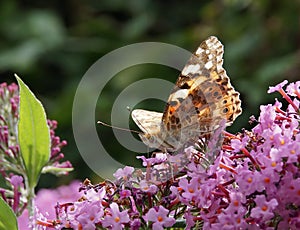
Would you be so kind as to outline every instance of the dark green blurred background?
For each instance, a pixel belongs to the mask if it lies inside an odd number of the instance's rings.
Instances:
[[[276,94],[270,95],[265,94],[269,85],[274,85],[285,79],[292,81],[299,80],[300,62],[300,2],[296,0],[284,1],[280,0],[220,0],[208,1],[200,0],[194,1],[108,0],[96,0],[78,1],[74,0],[30,1],[2,0],[0,10],[1,37],[0,42],[0,81],[15,81],[12,73],[18,73],[31,89],[44,104],[49,118],[59,121],[57,133],[70,144],[62,150],[75,167],[75,171],[67,177],[42,176],[40,187],[55,186],[75,178],[83,179],[89,177],[94,182],[100,180],[86,167],[78,152],[73,137],[71,123],[72,102],[77,85],[88,68],[97,60],[107,53],[123,46],[137,42],[153,41],[170,43],[192,51],[206,38],[211,35],[216,35],[225,46],[225,67],[236,89],[241,92],[243,113],[229,130],[234,132],[244,127],[250,128],[247,121],[250,115],[258,115],[260,104],[271,103]],[[106,87],[102,95],[103,102],[99,105],[98,112],[101,111],[103,121],[110,123],[110,111],[113,101],[124,88],[138,79],[150,77],[160,77],[175,83],[178,72],[165,67],[154,65],[144,65],[130,68],[114,78]],[[111,129],[104,127],[100,127],[100,136],[108,149],[117,154],[117,158],[129,163],[135,158],[133,153],[129,159],[127,150],[115,142]],[[163,110],[163,103],[153,101],[148,103],[151,109]],[[129,111],[123,110],[127,117]]]

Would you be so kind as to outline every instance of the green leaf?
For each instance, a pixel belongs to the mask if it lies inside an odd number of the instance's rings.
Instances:
[[[35,187],[37,183],[42,170],[43,166],[48,162],[50,154],[50,134],[45,112],[43,107],[41,103],[24,83],[17,75],[16,77],[19,85],[20,91],[19,123],[18,124],[18,138],[21,152],[24,162],[29,186],[31,189]]]
[[[0,230],[6,230],[8,229],[13,230],[17,230],[18,228],[17,220],[15,215],[11,208],[8,205],[0,196]]]

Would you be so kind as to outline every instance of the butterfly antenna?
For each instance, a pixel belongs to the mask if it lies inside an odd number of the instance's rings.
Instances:
[[[141,132],[135,130],[125,129],[127,128],[122,128],[110,125],[101,121],[98,121],[97,124],[100,124],[104,126],[119,130],[132,132],[136,133],[141,134]]]

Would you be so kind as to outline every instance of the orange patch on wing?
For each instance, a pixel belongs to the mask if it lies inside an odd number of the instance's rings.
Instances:
[[[176,111],[177,107],[173,106],[170,106],[169,109],[170,113],[174,113]]]

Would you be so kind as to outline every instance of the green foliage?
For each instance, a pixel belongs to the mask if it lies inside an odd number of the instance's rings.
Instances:
[[[13,230],[18,230],[17,219],[13,211],[12,210],[4,200],[0,197],[0,230],[8,230],[6,229]]]
[[[19,123],[18,124],[18,139],[20,147],[26,170],[26,174],[28,181],[29,188],[31,189],[35,187],[38,181],[42,169],[44,165],[48,162],[50,154],[50,139],[49,128],[47,124],[46,115],[42,105],[38,99],[34,95],[30,90],[19,77],[16,76],[19,85],[20,93]]]

